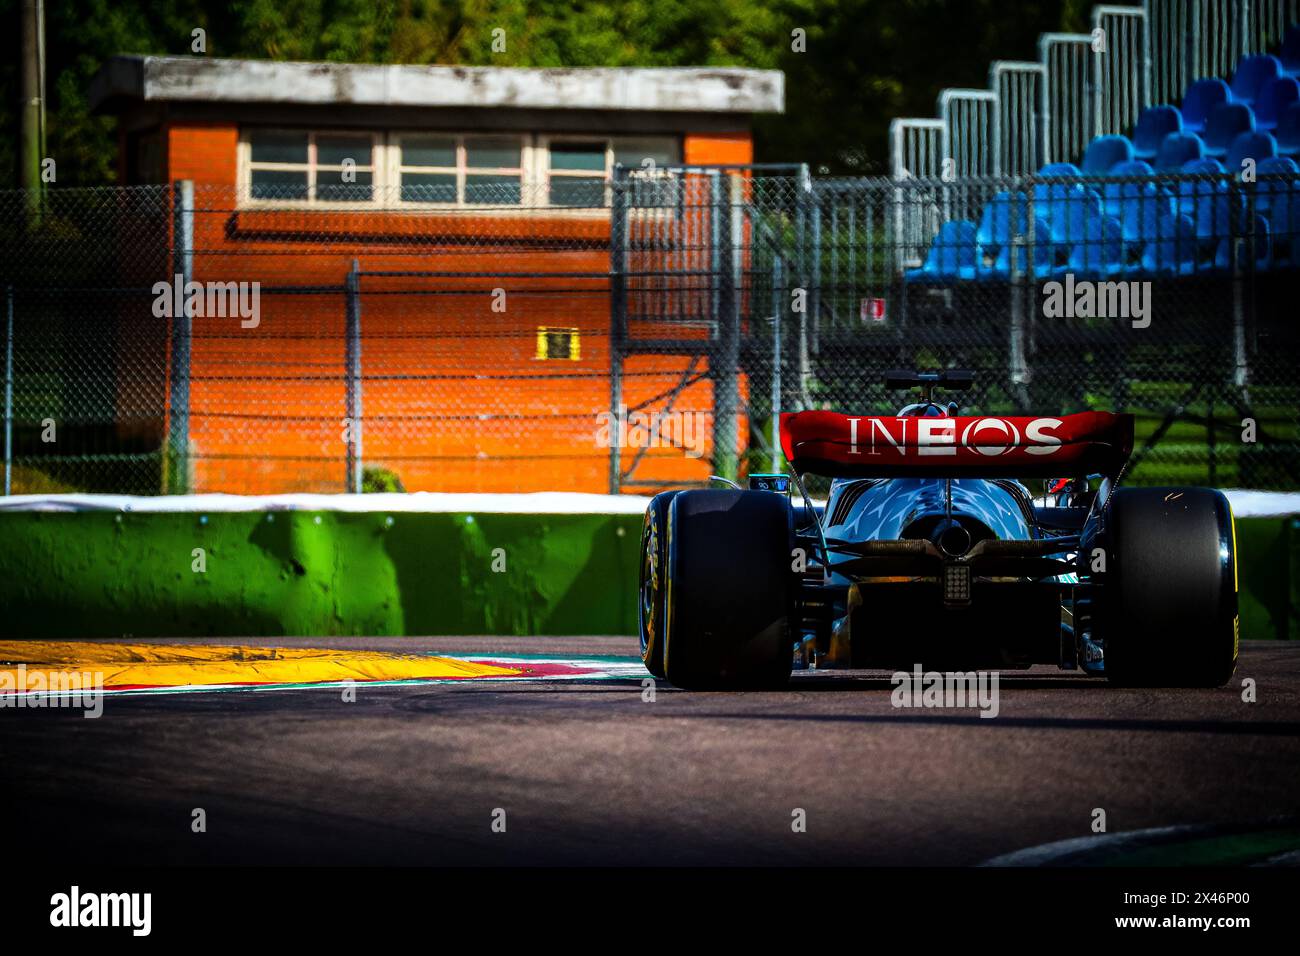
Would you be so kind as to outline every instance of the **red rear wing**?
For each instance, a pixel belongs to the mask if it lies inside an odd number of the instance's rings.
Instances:
[[[851,416],[823,410],[781,414],[782,449],[795,470],[835,477],[960,476],[985,477],[1062,477],[1098,473],[1114,477],[1132,452],[1133,416],[1100,412],[1087,412],[1057,417],[885,417]]]

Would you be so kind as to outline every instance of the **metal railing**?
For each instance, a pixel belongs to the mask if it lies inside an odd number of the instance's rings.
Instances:
[[[1051,162],[1077,162],[1094,136],[1130,133],[1142,110],[1156,103],[1179,103],[1188,84],[1201,77],[1230,76],[1241,56],[1267,51],[1281,42],[1286,26],[1300,22],[1300,0],[1146,0],[1138,5],[1103,4],[1092,9],[1090,34],[1046,33],[1039,38],[1039,59],[1033,63],[993,62],[987,91],[944,90],[937,100],[937,120],[896,118],[891,126],[891,164],[895,175],[939,176],[948,160],[957,175],[993,175],[1030,173]],[[938,131],[940,155],[927,156],[926,133]]]
[[[941,125],[941,175],[945,178],[994,175],[996,150],[991,148],[995,135],[994,116],[997,98],[995,93],[983,90],[949,89],[940,94],[938,106]]]
[[[1092,75],[1094,135],[1128,134],[1137,122],[1141,110],[1151,104],[1151,46],[1147,35],[1148,25],[1145,11],[1141,8],[1110,5],[1094,7],[1092,20],[1094,32]]]
[[[1040,127],[1040,106],[1046,75],[1046,66],[1036,62],[996,61],[990,68],[990,87],[995,98],[993,137],[993,175],[1026,175],[1037,171],[1043,164],[1043,133]]]
[[[1046,68],[1046,79],[1043,85],[1041,116],[1044,132],[1043,164],[1076,160],[1093,137],[1095,128],[1095,95],[1093,87],[1093,37],[1085,34],[1048,33],[1041,36],[1039,43],[1040,57]]]

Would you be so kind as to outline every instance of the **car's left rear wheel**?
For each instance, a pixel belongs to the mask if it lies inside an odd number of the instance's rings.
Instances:
[[[760,689],[784,686],[789,680],[793,655],[795,576],[792,570],[792,513],[785,496],[761,491],[697,490],[682,492],[671,501],[668,518],[664,671],[669,682],[684,688]]]

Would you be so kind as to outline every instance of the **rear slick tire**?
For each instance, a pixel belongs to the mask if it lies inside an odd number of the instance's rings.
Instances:
[[[1230,505],[1222,492],[1203,488],[1123,488],[1116,491],[1107,505],[1101,543],[1108,566],[1099,577],[1094,610],[1094,634],[1103,641],[1106,677],[1112,683],[1135,686],[1219,687],[1227,683],[1234,673],[1238,654],[1239,632],[1235,531]]]
[[[792,568],[792,512],[786,497],[766,491],[698,490],[681,492],[672,501],[668,512],[666,623],[664,669],[669,682],[686,689],[773,689],[787,685],[792,667],[795,578]]]

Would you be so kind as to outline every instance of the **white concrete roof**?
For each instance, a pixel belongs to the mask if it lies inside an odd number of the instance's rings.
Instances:
[[[203,57],[117,56],[104,65],[91,86],[92,106],[119,99],[153,102],[299,104],[422,107],[508,107],[528,109],[667,111],[726,113],[782,112],[784,108],[784,76],[782,71],[724,67],[655,68],[523,68],[347,64],[224,59]]]

